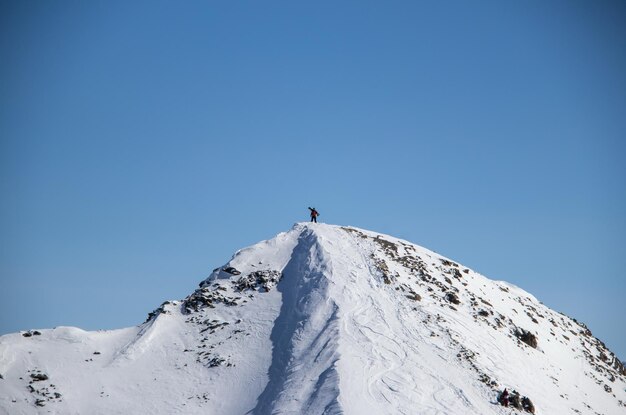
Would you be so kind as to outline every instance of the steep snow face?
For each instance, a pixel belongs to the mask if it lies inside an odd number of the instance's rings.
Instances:
[[[214,271],[193,294],[181,301],[166,302],[151,314],[147,322],[137,327],[113,331],[85,332],[74,327],[0,336],[0,414],[33,414],[37,413],[90,414],[132,413],[299,414],[509,414],[516,411],[496,404],[497,393],[506,387],[530,398],[536,414],[626,414],[626,373],[622,364],[584,325],[547,308],[525,291],[506,283],[488,279],[444,257],[403,240],[355,228],[316,224],[297,224],[289,231],[238,252],[228,263]]]

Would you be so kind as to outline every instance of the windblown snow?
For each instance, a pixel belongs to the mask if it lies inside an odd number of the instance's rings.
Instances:
[[[546,307],[530,294],[511,284],[490,280],[457,263],[407,241],[351,227],[301,223],[275,237],[237,252],[228,263],[214,271],[186,300],[165,302],[140,326],[118,330],[89,332],[67,326],[0,336],[0,414],[474,414],[478,415],[511,413],[616,415],[626,413],[626,372],[620,360],[581,323]],[[528,399],[526,408],[501,407],[495,399],[504,387]]]

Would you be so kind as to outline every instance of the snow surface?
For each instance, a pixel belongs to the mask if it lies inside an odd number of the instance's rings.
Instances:
[[[289,231],[237,252],[227,264],[217,269],[186,300],[165,302],[140,326],[120,330],[88,332],[70,326],[40,331],[40,335],[9,334],[0,338],[0,414],[464,414],[508,414],[522,412],[496,404],[497,392],[506,387],[532,399],[538,414],[626,414],[626,375],[618,359],[583,325],[542,305],[534,296],[510,284],[489,279],[431,251],[399,239],[351,227],[300,223]],[[519,340],[522,333],[531,332],[537,339],[536,349]],[[223,270],[230,266],[241,272],[237,276]]]

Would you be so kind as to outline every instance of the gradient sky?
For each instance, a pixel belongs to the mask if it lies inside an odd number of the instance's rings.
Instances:
[[[405,1],[280,2],[184,1],[3,1],[0,12],[0,333],[67,325],[96,330],[136,325],[164,300],[185,298],[212,269],[225,263],[236,250],[290,228],[294,222],[308,219],[307,206],[317,206],[323,222],[356,226],[405,238],[456,260],[493,279],[506,280],[528,290],[547,305],[584,322],[622,358],[626,359],[625,308],[626,230],[626,6],[622,1],[427,2]]]

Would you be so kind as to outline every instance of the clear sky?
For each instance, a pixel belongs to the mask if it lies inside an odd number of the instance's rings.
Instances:
[[[547,305],[584,322],[622,358],[626,359],[625,301],[626,237],[626,4],[621,1],[429,1],[327,1],[315,2],[201,1],[76,1],[3,1],[0,10],[0,333],[69,324],[87,329],[119,328],[139,323],[164,300],[184,298],[215,267],[224,264],[235,250],[275,235],[308,218],[307,206],[317,206],[323,222],[356,226],[405,238],[456,260],[493,279],[507,280],[529,291]]]

